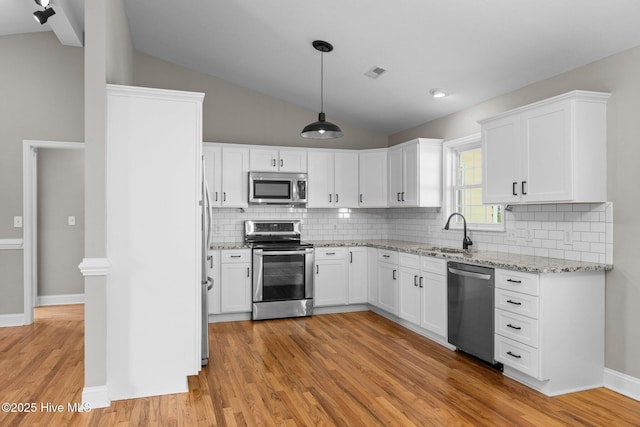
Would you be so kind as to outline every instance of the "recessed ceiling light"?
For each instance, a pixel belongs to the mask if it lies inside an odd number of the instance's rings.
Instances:
[[[446,91],[439,89],[434,88],[429,91],[432,97],[437,98],[442,98],[448,96],[448,94]]]

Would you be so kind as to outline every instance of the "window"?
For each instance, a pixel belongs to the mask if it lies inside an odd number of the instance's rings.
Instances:
[[[454,212],[461,213],[466,219],[468,228],[479,230],[490,230],[503,231],[503,205],[482,205],[482,154],[479,133],[472,136],[444,142],[445,208],[445,220]],[[463,221],[459,216],[455,216],[450,223],[450,227],[461,227]]]

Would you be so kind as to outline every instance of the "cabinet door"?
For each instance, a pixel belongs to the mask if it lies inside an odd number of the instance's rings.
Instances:
[[[399,272],[399,300],[398,313],[399,317],[417,325],[420,325],[421,309],[421,293],[419,283],[420,271],[416,269],[404,267],[400,267]]]
[[[387,164],[387,153],[384,151],[375,151],[377,152],[359,153],[359,207],[387,207],[387,189],[388,185]]]
[[[530,202],[542,201],[546,202],[559,201],[568,201],[573,199],[572,188],[573,171],[571,133],[570,125],[571,121],[571,113],[569,101],[540,107],[522,113],[522,162],[521,166],[522,170],[521,189],[523,201]]]
[[[316,261],[315,266],[314,295],[314,307],[322,306],[343,305],[347,303],[347,281],[348,279],[346,263],[344,259],[337,259],[335,260],[326,260]]]
[[[358,207],[358,154],[355,152],[340,152],[334,154],[335,163],[334,164],[334,171],[335,207]]]
[[[204,144],[203,149],[203,154],[205,161],[205,177],[209,189],[212,206],[218,207],[221,206],[222,200],[222,187],[221,183],[222,179],[222,171],[221,148],[216,146],[212,146],[208,144]]]
[[[250,171],[277,171],[279,166],[278,161],[278,150],[270,149],[256,149],[252,148],[250,151]]]
[[[250,312],[252,307],[251,282],[251,269],[249,263],[237,263],[229,264],[221,263],[221,313]]]
[[[482,133],[483,179],[482,183],[483,195],[483,204],[516,203],[520,201],[521,183],[525,179],[520,176],[520,115],[515,115],[489,122],[482,125]]]
[[[278,167],[281,172],[307,173],[307,154],[306,150],[280,150],[279,155],[279,160]]]
[[[388,152],[388,204],[390,207],[397,206],[402,206],[401,196],[403,189],[403,151],[401,147],[394,149],[390,149]]]
[[[403,147],[403,188],[401,198],[403,206],[418,206],[419,202],[418,197],[419,176],[420,172],[419,167],[419,144],[417,143]]]
[[[332,152],[324,151],[310,151],[308,154],[308,198],[307,207],[311,208],[324,207],[334,207],[334,158]]]
[[[210,250],[208,254],[207,263],[207,274],[213,281],[212,287],[208,292],[208,310],[209,314],[217,314],[221,313],[221,302],[220,298],[221,290],[220,259],[220,250]]]
[[[348,304],[367,303],[367,248],[361,247],[349,248],[348,259]]]
[[[367,248],[367,302],[377,307],[379,306],[378,301],[378,252],[376,248]]]
[[[222,207],[248,207],[248,180],[249,158],[249,150],[246,148],[223,147],[222,152]]]
[[[393,314],[398,314],[398,267],[395,265],[384,263],[379,263],[378,268],[378,306],[383,309]]]
[[[422,314],[420,323],[422,327],[430,331],[443,337],[447,338],[447,291],[446,276],[423,272],[420,284],[422,287]]]

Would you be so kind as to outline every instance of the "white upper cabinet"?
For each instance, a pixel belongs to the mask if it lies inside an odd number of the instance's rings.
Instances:
[[[393,207],[403,206],[408,207],[440,207],[442,202],[442,140],[436,139],[417,138],[388,150],[388,206]]]
[[[249,160],[249,152],[248,148],[224,146],[222,149],[222,207],[248,207],[248,182]]]
[[[367,150],[359,153],[359,207],[365,207],[369,208],[380,207],[387,207],[387,175],[387,149],[379,150]]]
[[[341,150],[339,151],[308,151],[308,198],[307,207],[311,208],[328,207],[358,207],[358,153],[353,151]]]
[[[250,171],[277,171],[284,172],[303,173],[307,172],[307,150],[292,150],[260,148],[250,148]]]
[[[507,112],[495,117],[480,121],[482,128],[483,174],[483,202],[487,204],[499,204],[561,202],[601,202],[606,200],[606,105],[609,94],[583,91],[575,91]]]
[[[203,146],[203,151],[205,175],[210,195],[210,201],[212,206],[219,207],[222,205],[222,172],[221,147],[205,143]]]

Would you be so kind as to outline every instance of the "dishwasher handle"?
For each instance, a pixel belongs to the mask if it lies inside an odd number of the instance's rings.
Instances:
[[[479,279],[484,280],[489,280],[491,279],[491,275],[472,272],[466,271],[461,270],[450,267],[448,267],[448,271],[451,273],[467,277]]]

